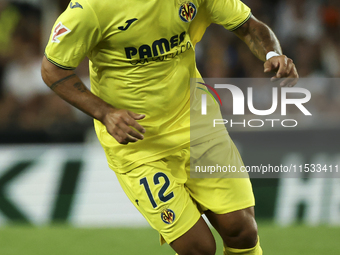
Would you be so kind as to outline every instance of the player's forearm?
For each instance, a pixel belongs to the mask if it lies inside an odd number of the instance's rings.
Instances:
[[[279,42],[273,31],[266,25],[252,16],[243,26],[242,26],[233,32],[245,42],[256,57],[263,61],[266,61],[266,54],[271,51],[275,51],[277,53],[281,55],[282,54],[282,50]]]
[[[112,107],[101,99],[88,90],[86,86],[82,82],[78,76],[72,71],[62,69],[58,67],[51,63],[44,57],[42,65],[42,77],[46,84],[57,94],[63,99],[72,105],[94,118],[102,121],[106,112]]]

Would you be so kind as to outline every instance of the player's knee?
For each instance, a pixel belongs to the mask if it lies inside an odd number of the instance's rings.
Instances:
[[[216,251],[216,245],[215,240],[208,242],[202,249],[198,254],[203,255],[215,255]]]
[[[216,252],[216,245],[215,240],[210,240],[203,243],[197,243],[193,244],[188,254],[193,255],[214,255]]]
[[[227,237],[226,235],[224,241],[232,247],[235,246],[235,247],[244,248],[251,248],[255,246],[256,246],[258,233],[257,225],[254,218],[252,216],[251,219],[245,220],[246,221],[242,224],[235,225],[235,227],[231,229],[227,232]]]
[[[251,225],[250,225],[245,229],[242,231],[238,237],[239,241],[237,242],[242,243],[245,248],[250,248],[256,246],[258,234],[257,226],[256,223]]]
[[[188,242],[182,245],[174,247],[172,244],[172,246],[176,251],[179,255],[214,255],[216,252],[216,244],[214,239],[212,238],[213,239],[207,238],[209,239],[199,240],[201,241],[196,240],[192,242]]]

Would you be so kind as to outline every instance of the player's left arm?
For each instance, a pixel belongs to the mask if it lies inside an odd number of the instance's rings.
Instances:
[[[274,81],[281,78],[285,78],[280,84],[280,86],[284,86],[293,87],[297,83],[299,76],[294,63],[293,64],[293,60],[282,54],[282,50],[279,42],[273,31],[265,24],[257,19],[252,15],[247,22],[240,27],[233,31],[237,36],[245,42],[256,57],[265,62],[264,65],[264,72],[276,72],[276,75],[271,79]],[[273,56],[266,61],[266,57],[269,52],[275,52],[281,56]]]

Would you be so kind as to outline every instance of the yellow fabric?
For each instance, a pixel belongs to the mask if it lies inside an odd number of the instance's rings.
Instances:
[[[191,171],[194,166],[192,162],[199,158],[211,158],[211,155],[215,155],[212,160],[216,163],[223,165],[231,164],[237,166],[243,165],[242,161],[235,146],[227,134],[190,148],[185,148],[157,161],[147,163],[136,168],[132,171],[125,173],[116,173],[118,179],[125,192],[131,201],[147,220],[151,226],[159,232],[161,236],[161,243],[165,242],[170,243],[188,231],[198,220],[201,214],[206,210],[210,210],[215,213],[222,214],[247,208],[255,205],[251,184],[248,178],[190,178]],[[162,221],[161,214],[165,208],[173,211],[175,215],[175,219],[170,225]],[[146,179],[155,204],[153,205],[142,181],[145,177]],[[168,186],[164,177],[159,177],[161,173],[165,174],[170,181]],[[167,197],[165,202],[160,199],[160,193]],[[161,183],[155,184],[155,178],[160,180]]]
[[[260,245],[260,241],[258,236],[258,241],[255,247],[248,249],[238,249],[227,247],[224,243],[224,255],[262,255],[263,253],[262,249]]]
[[[146,128],[145,139],[136,143],[125,145],[121,145],[111,136],[107,133],[106,128],[103,124],[95,120],[95,128],[99,139],[106,153],[109,165],[116,172],[124,173],[142,164],[162,158],[188,146],[190,137],[190,104],[197,110],[196,115],[200,113],[199,103],[201,98],[195,99],[196,89],[190,90],[190,79],[200,77],[195,64],[195,54],[193,46],[201,39],[207,26],[212,22],[220,24],[231,30],[243,23],[250,16],[250,9],[238,0],[192,0],[191,2],[179,0],[160,1],[148,0],[127,0],[123,1],[113,0],[78,0],[71,3],[65,12],[57,19],[44,54],[51,62],[65,69],[75,69],[86,55],[90,60],[91,89],[93,93],[116,108],[127,109],[139,114],[145,114],[146,118],[138,122]],[[209,140],[221,130],[201,127],[203,131],[197,132],[195,139]],[[181,19],[181,10],[190,10],[192,14],[185,19],[185,14]],[[215,111],[214,115],[220,116],[218,105],[214,106]],[[58,30],[62,25],[65,30]],[[194,83],[194,88],[198,85]]]
[[[189,193],[197,203],[201,211],[211,210],[213,212],[217,214],[223,214],[250,207],[255,206],[255,201],[253,193],[252,186],[247,173],[221,173],[215,174],[196,172],[196,166],[230,166],[235,166],[238,170],[244,165],[237,149],[233,142],[226,132],[224,135],[206,142],[190,147],[190,169],[186,168],[190,175],[186,183]]]
[[[207,27],[212,23],[218,24],[223,26],[227,29],[231,31],[236,29],[243,24],[250,18],[251,12],[250,8],[238,0],[215,0],[209,1],[207,0],[202,2],[202,7],[197,14],[197,18],[193,20],[189,30],[190,37],[193,45],[200,41]]]
[[[159,232],[161,245],[166,242],[170,243],[185,233],[197,222],[201,215],[194,202],[186,190],[185,185],[187,177],[185,171],[185,165],[187,160],[189,160],[189,149],[183,149],[171,156],[154,162],[149,162],[134,169],[134,170],[124,174],[116,173],[118,179],[124,191],[132,202],[153,228]],[[165,197],[173,194],[172,198],[165,202],[161,201],[159,195],[160,190],[166,186],[164,177],[159,177],[160,183],[154,184],[154,179],[157,173],[164,173],[169,180],[169,185],[164,193]],[[175,216],[174,221],[170,224],[165,223],[162,219],[162,212],[167,209],[173,210]],[[146,190],[145,186],[140,184],[142,178],[146,178],[149,187],[156,206],[154,209]]]

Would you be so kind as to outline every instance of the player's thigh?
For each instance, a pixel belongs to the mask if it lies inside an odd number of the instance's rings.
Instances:
[[[197,223],[200,217],[200,213],[184,185],[185,180],[174,176],[166,163],[159,159],[158,161],[147,163],[125,174],[117,174],[117,177],[123,189],[131,201],[147,220],[152,227],[158,231],[163,239],[168,243],[170,243],[177,239],[185,233]]]
[[[186,169],[190,177],[186,183],[191,196],[197,201],[203,211],[209,210],[217,214],[223,214],[243,209],[254,206],[255,202],[251,183],[247,174],[241,173],[234,174],[231,172],[223,172],[222,169],[220,174],[216,175],[204,172],[202,173],[195,172],[197,166],[210,166],[229,167],[230,166],[240,170],[243,165],[243,162],[239,153],[236,147],[229,136],[230,135],[226,135],[199,145],[191,147],[190,155],[191,166]]]

